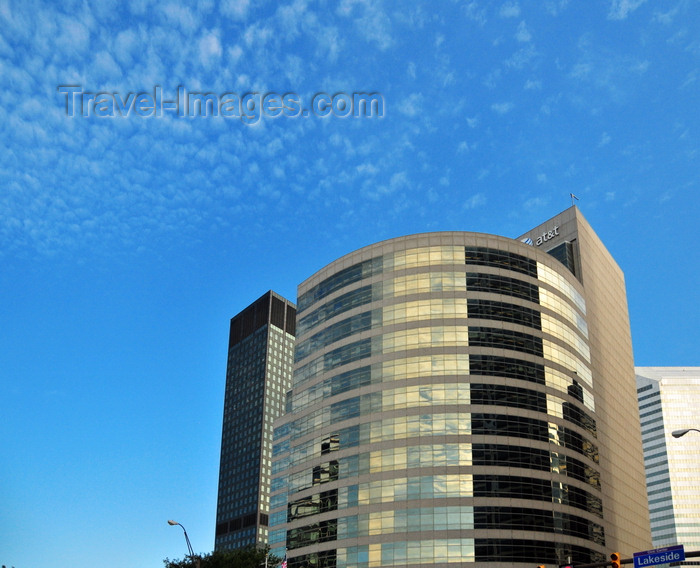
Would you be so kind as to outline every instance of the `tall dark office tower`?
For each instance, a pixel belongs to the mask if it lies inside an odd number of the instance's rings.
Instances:
[[[283,412],[285,395],[291,384],[296,311],[294,305],[280,296],[270,291],[231,319],[230,328],[219,479],[215,549],[232,549],[249,545],[266,544],[268,535],[269,492],[271,468],[272,422]]]
[[[517,239],[465,232],[430,233],[397,238],[362,248],[326,266],[300,285],[293,385],[287,399],[287,412],[275,422],[269,540],[274,553],[287,555],[289,568],[443,567],[447,565],[531,568],[537,565],[579,564],[606,560],[613,550],[626,556],[651,545],[631,343],[624,279],[618,266],[578,210],[574,206]]]

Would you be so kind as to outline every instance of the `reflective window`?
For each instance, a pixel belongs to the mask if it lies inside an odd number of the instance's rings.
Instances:
[[[297,389],[288,410],[299,410],[324,398],[335,395],[367,385],[415,377],[439,377],[449,375],[464,375],[469,373],[469,354],[459,354],[441,353],[441,354],[413,357],[406,357],[362,367],[333,376],[306,389]],[[289,434],[289,425],[285,429]]]
[[[297,307],[298,312],[302,312],[310,307],[314,303],[344,287],[375,275],[400,269],[424,266],[434,266],[454,264],[462,264],[464,260],[464,248],[457,246],[432,246],[398,251],[392,254],[378,257],[358,263],[342,270],[327,278],[300,296]]]
[[[504,562],[526,562],[534,565],[541,564],[580,564],[595,563],[605,561],[604,554],[580,546],[563,543],[545,542],[533,540],[503,539],[475,539],[475,557],[477,562],[493,562],[494,557]]]
[[[389,325],[406,322],[445,318],[467,318],[467,302],[466,298],[434,298],[401,303],[384,307],[382,311],[382,325]]]
[[[488,405],[528,409],[552,416],[558,416],[586,429],[595,437],[597,436],[595,421],[576,405],[554,395],[519,387],[494,384],[470,383],[459,381],[421,385],[403,386],[345,399],[319,409],[291,422],[291,441],[303,436],[314,430],[352,418],[392,410],[456,404]]]
[[[537,262],[538,275],[538,279],[551,285],[558,291],[562,293],[573,302],[585,316],[586,310],[585,301],[581,295],[571,283],[562,275],[545,265]]]
[[[539,384],[545,384],[545,369],[543,365],[512,358],[503,357],[488,355],[470,355],[469,359],[470,365],[470,374],[477,375],[493,376],[519,379],[528,381]]]
[[[472,433],[478,435],[488,435],[511,436],[545,441],[549,439],[548,432],[548,424],[546,421],[523,417],[492,414],[472,413]]]
[[[587,385],[592,387],[592,375],[589,366],[578,355],[573,353],[569,350],[545,338],[542,342],[544,359],[560,364],[577,376],[577,378]]]
[[[604,530],[602,526],[578,516],[556,511],[546,511],[517,507],[481,507],[474,507],[474,529],[485,529],[516,530],[529,531],[548,532],[578,537],[601,545],[605,545]]]
[[[295,349],[295,361],[299,361],[311,354],[337,341],[363,331],[368,330],[375,326],[381,325],[381,312],[376,310],[373,319],[373,312],[370,311],[355,315],[333,324],[320,331],[307,339],[297,343]]]
[[[370,339],[363,339],[331,351],[315,359],[296,369],[294,375],[294,386],[296,387],[314,378],[324,372],[345,364],[371,356],[372,352],[372,344]]]
[[[471,404],[478,405],[494,405],[528,409],[546,413],[547,411],[547,397],[545,393],[511,386],[475,383],[470,385]]]
[[[602,501],[596,495],[572,485],[552,480],[518,476],[474,474],[441,474],[441,475],[380,479],[334,489],[295,500],[289,504],[288,519],[292,520],[334,510],[341,510],[365,505],[398,502],[419,499],[439,499],[455,497],[474,497],[520,499],[556,503],[573,507],[594,514],[602,519]]]
[[[484,327],[475,327],[469,326],[469,346],[489,347],[512,350],[533,354],[539,356],[543,356],[542,338],[520,332],[510,330]]]
[[[493,497],[523,499],[542,501],[550,501],[567,505],[592,513],[602,518],[602,502],[599,498],[586,491],[570,485],[548,480],[513,476],[495,475],[474,475],[473,482],[474,497]]]
[[[558,473],[587,483],[595,488],[600,489],[599,473],[579,460],[558,452],[543,449],[495,444],[473,444],[466,443],[425,444],[364,452],[324,463],[291,475],[286,486],[289,492],[293,493],[336,479],[346,479],[360,475],[421,467],[454,466],[474,466],[519,468]]]
[[[587,342],[561,321],[547,314],[543,313],[541,317],[541,328],[544,333],[556,337],[560,339],[572,347],[579,354],[585,362],[590,363],[590,350]]]
[[[535,303],[539,303],[539,289],[536,285],[516,279],[508,277],[491,274],[467,273],[467,291],[476,291],[487,292],[511,296],[531,301]]]
[[[451,413],[436,413],[399,416],[365,423],[336,430],[339,449],[375,443],[386,440],[407,439],[418,436],[441,436],[452,434],[464,434],[508,436],[549,442],[573,450],[598,464],[598,449],[595,444],[572,429],[550,422],[530,418],[487,413],[453,412]],[[326,437],[322,436],[297,445],[294,449],[292,466],[321,455],[323,441]]]
[[[537,277],[537,262],[522,255],[496,249],[484,247],[465,247],[465,254],[466,264],[488,266],[516,271],[530,276]]]
[[[466,328],[462,326],[432,326],[386,333],[381,337],[382,347],[382,353],[389,353],[424,347],[436,348],[450,346],[466,346],[468,343],[468,333]]]
[[[539,312],[530,308],[513,304],[489,300],[477,299],[470,299],[468,302],[468,317],[475,318],[509,322],[515,323],[536,329],[541,329],[541,320]]]
[[[548,251],[549,254],[558,260],[572,272],[572,274],[577,275],[574,247],[574,243],[566,241]]]
[[[445,264],[462,264],[464,257],[463,248],[458,246],[429,246],[399,251],[385,257],[385,267],[395,270],[421,266],[435,266]]]
[[[396,276],[395,278],[383,281],[383,298],[406,296],[410,294],[432,292],[461,291],[466,290],[466,275],[464,271],[460,272],[444,272],[432,270],[426,273],[413,274],[406,276]]]
[[[578,537],[604,546],[604,530],[602,526],[581,517],[561,512],[518,507],[453,506],[453,507],[418,508],[379,511],[355,516],[322,521],[289,530],[287,541],[289,550],[334,540],[406,532],[451,530],[457,527],[462,530],[484,530],[497,529],[546,532]]]
[[[368,285],[349,292],[334,299],[324,304],[300,319],[297,323],[297,338],[310,329],[323,322],[356,307],[370,303],[375,299],[381,299],[381,293],[375,293],[373,299],[373,287]]]
[[[583,385],[577,381],[579,375],[574,372],[571,373],[575,378],[551,366],[545,366],[545,377],[547,386],[548,386],[569,394],[578,400],[583,402],[586,407],[592,411],[595,410],[594,400],[589,385]]]
[[[361,262],[340,271],[329,277],[310,289],[299,297],[297,309],[299,313],[307,309],[312,304],[334,292],[348,285],[374,275],[379,274],[383,271],[383,262],[381,257],[371,259]]]
[[[544,287],[540,287],[539,293],[540,297],[540,305],[544,308],[548,308],[562,316],[570,322],[582,333],[584,337],[588,338],[588,329],[586,320],[573,306],[555,293]]]

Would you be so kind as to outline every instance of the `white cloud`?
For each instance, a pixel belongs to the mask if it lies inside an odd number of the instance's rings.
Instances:
[[[487,20],[486,15],[486,9],[479,6],[478,2],[474,1],[471,1],[462,8],[467,18],[475,22],[481,26],[485,25]]]
[[[199,41],[199,60],[203,65],[208,66],[220,58],[223,52],[220,40],[217,32],[207,32]]]
[[[544,5],[548,13],[553,16],[556,16],[566,8],[569,3],[569,0],[548,0]]]
[[[415,79],[416,77],[416,66],[414,62],[409,62],[409,63],[407,67],[407,74],[410,78]]]
[[[536,55],[536,51],[533,45],[530,44],[514,53],[509,59],[504,62],[504,65],[509,68],[520,69],[524,68]]]
[[[132,63],[134,54],[139,44],[139,38],[136,32],[132,29],[127,29],[118,33],[114,41],[114,46],[112,52],[118,61],[124,65],[128,65]]]
[[[495,103],[491,105],[491,110],[498,114],[503,115],[511,111],[515,107],[514,103],[510,102],[506,102],[502,103]]]
[[[519,16],[521,12],[520,8],[517,1],[510,1],[503,4],[499,10],[499,15],[504,18],[514,18]]]
[[[670,25],[674,20],[678,14],[679,10],[677,6],[665,13],[657,12],[654,16],[654,20],[665,25]]]
[[[647,60],[643,60],[645,61],[634,62],[631,68],[632,71],[638,74],[642,74],[646,72],[650,66],[650,62]]]
[[[614,20],[621,20],[627,18],[628,15],[647,1],[645,0],[612,0],[610,10],[608,14],[608,18]]]
[[[335,62],[343,46],[343,43],[337,28],[329,26],[325,26],[317,30],[315,34],[314,34],[318,43],[317,56],[326,58],[331,62]]]
[[[526,200],[523,205],[525,209],[540,209],[548,205],[550,199],[543,197],[535,197]]]
[[[612,139],[610,135],[606,132],[605,131],[602,135],[600,140],[598,144],[598,147],[603,147],[610,143]]]
[[[586,77],[590,75],[593,68],[593,65],[590,63],[578,63],[574,65],[570,74],[574,78],[580,79]]]
[[[502,72],[500,68],[497,68],[490,71],[485,78],[483,82],[486,87],[490,89],[495,89],[498,83],[502,77]]]
[[[258,51],[265,47],[268,41],[270,41],[274,36],[274,31],[272,27],[257,22],[249,26],[245,30],[243,34],[243,38],[247,47]]]
[[[342,16],[352,18],[359,33],[368,41],[376,44],[379,49],[383,51],[390,47],[393,43],[393,39],[391,33],[391,20],[382,8],[381,3],[374,0],[343,0],[337,9],[337,13]]]
[[[250,0],[223,0],[220,6],[220,10],[222,14],[237,21],[241,21],[246,19],[250,6]]]
[[[482,193],[477,193],[466,200],[463,205],[463,208],[469,210],[484,205],[487,201],[486,196]]]
[[[145,14],[152,0],[129,0],[129,8],[132,14],[139,16]]]
[[[109,53],[102,51],[95,56],[93,71],[96,79],[99,83],[115,86],[121,84],[122,70]]]
[[[408,187],[410,185],[407,173],[404,171],[398,172],[392,175],[390,181],[390,190],[393,192],[402,188]]]
[[[304,79],[305,75],[305,69],[304,60],[300,57],[296,55],[286,55],[285,62],[283,68],[285,76],[292,85],[295,86],[300,85]]]
[[[399,112],[405,115],[410,117],[414,117],[420,114],[422,110],[423,100],[423,95],[419,93],[413,93],[403,100],[400,104],[398,108]]]
[[[373,176],[379,173],[379,169],[373,164],[369,162],[365,162],[357,166],[356,170],[358,174],[369,176]]]
[[[279,26],[286,37],[290,39],[294,39],[298,37],[304,27],[313,28],[318,24],[318,19],[314,13],[307,10],[308,0],[295,0],[290,4],[279,6],[275,15],[279,21]]]
[[[227,49],[227,53],[229,61],[234,64],[239,61],[243,54],[243,49],[239,45],[235,45]]]
[[[200,23],[194,12],[187,7],[174,3],[170,3],[160,7],[168,20],[180,27],[183,32],[189,35],[196,31],[199,27]]]
[[[76,19],[67,17],[60,17],[61,22],[59,27],[62,31],[56,41],[57,47],[65,53],[69,55],[77,55],[85,53],[88,49],[90,44],[90,33],[87,27],[82,23]]]
[[[532,36],[526,25],[525,21],[521,21],[517,29],[515,36],[516,40],[520,42],[528,42],[531,40]]]

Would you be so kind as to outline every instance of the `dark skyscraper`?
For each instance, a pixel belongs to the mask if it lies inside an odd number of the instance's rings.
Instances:
[[[286,391],[291,387],[296,310],[294,304],[270,291],[232,318],[230,328],[219,479],[215,549],[231,549],[249,545],[266,544],[268,536],[269,493],[271,468],[272,421],[284,411]]]

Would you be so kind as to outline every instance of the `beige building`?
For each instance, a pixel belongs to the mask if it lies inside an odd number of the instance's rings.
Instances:
[[[700,477],[698,473],[700,466],[700,433],[694,430],[675,439],[671,434],[690,428],[700,429],[700,367],[636,367],[637,388],[646,468],[646,476],[653,545],[658,548],[682,543],[687,551],[700,551]],[[684,564],[700,564],[696,558]]]
[[[388,240],[350,253],[320,270],[299,286],[293,387],[287,397],[286,414],[274,423],[269,543],[273,552],[287,556],[289,568],[313,567],[498,566],[526,567],[602,561],[614,550],[625,556],[651,546],[632,353],[624,281],[621,271],[578,210],[574,206],[517,239],[467,232],[427,233]]]

